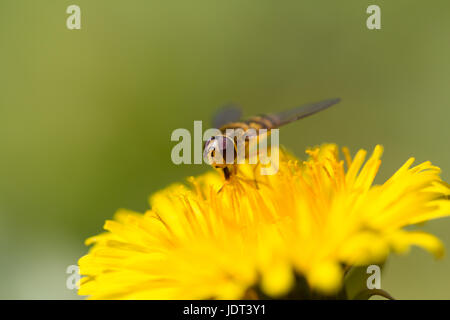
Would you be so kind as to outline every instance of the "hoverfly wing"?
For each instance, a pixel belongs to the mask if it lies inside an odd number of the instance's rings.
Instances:
[[[335,98],[314,103],[303,105],[299,107],[289,110],[282,112],[270,114],[265,115],[264,117],[271,122],[272,126],[271,128],[276,128],[295,121],[306,117],[316,113],[325,109],[339,102],[340,102],[340,98]]]
[[[217,112],[213,118],[213,127],[216,128],[220,128],[229,123],[235,122],[241,119],[242,114],[242,110],[238,107],[232,104],[229,104],[224,106]]]

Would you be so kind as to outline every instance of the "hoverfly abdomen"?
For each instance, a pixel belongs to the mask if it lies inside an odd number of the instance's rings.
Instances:
[[[256,116],[249,119],[246,122],[249,126],[250,127],[257,130],[264,129],[271,129],[275,127],[275,123],[271,120],[269,116],[266,116],[262,115],[260,116]]]

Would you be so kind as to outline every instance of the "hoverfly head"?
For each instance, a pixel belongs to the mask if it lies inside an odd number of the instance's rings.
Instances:
[[[227,166],[227,164],[232,164],[234,161],[234,152],[235,146],[234,141],[230,138],[226,136],[222,135],[212,137],[206,141],[203,154],[204,161],[209,164],[217,168],[223,168]]]

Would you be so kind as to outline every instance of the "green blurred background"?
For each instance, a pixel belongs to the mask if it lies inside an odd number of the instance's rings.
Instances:
[[[192,129],[194,120],[209,120],[220,105],[230,102],[242,104],[246,116],[285,109],[309,102],[337,96],[343,99],[341,104],[321,114],[288,126],[281,131],[281,143],[303,157],[305,147],[328,141],[349,146],[353,152],[359,148],[372,149],[378,142],[386,147],[378,182],[382,182],[412,155],[419,161],[430,160],[443,169],[442,178],[450,180],[449,120],[450,112],[450,15],[450,2],[442,0],[431,2],[406,0],[386,1],[345,0],[307,1],[228,0],[176,1],[1,0],[0,5],[0,272],[2,276],[0,298],[12,299],[21,298],[78,298],[75,291],[66,289],[66,266],[74,264],[87,250],[84,239],[101,231],[103,223],[120,207],[142,211],[148,208],[147,196],[168,184],[207,170],[206,165],[173,165],[170,159],[171,133],[176,128]],[[392,256],[382,276],[382,287],[398,298],[450,298],[450,257],[438,262],[425,252],[414,248],[409,256]],[[450,218],[428,223],[424,229],[438,235],[450,251]],[[371,3],[381,6],[382,30],[366,29],[366,9]],[[71,3],[81,6],[82,30],[68,30],[66,9]]]

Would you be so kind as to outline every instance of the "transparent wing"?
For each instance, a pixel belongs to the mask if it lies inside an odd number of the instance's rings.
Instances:
[[[237,106],[231,104],[223,106],[218,112],[217,112],[213,118],[213,127],[216,128],[220,128],[226,124],[240,120],[240,119],[242,115],[242,110]]]
[[[339,102],[340,102],[340,98],[334,98],[336,99],[331,99],[309,104],[303,105],[299,107],[289,110],[282,112],[270,114],[266,115],[265,117],[272,122],[272,127],[276,128],[281,126],[309,116],[325,109]]]

